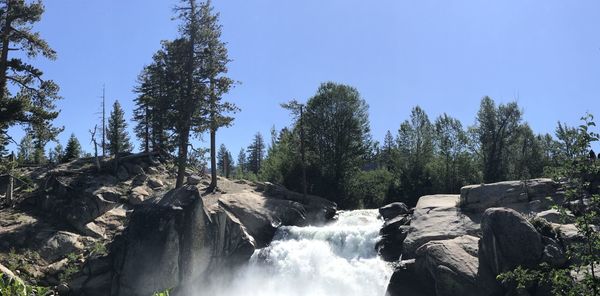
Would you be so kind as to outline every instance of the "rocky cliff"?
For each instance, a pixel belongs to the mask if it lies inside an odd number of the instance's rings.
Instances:
[[[496,280],[496,276],[519,266],[532,267],[544,262],[556,267],[563,267],[575,258],[566,258],[566,248],[580,238],[572,221],[563,221],[557,211],[550,209],[551,205],[563,202],[564,195],[558,184],[549,179],[524,180],[467,186],[461,189],[461,195],[435,195],[421,197],[415,208],[410,210],[400,203],[388,205],[380,209],[380,213],[386,221],[381,230],[382,239],[376,247],[383,259],[396,263],[396,269],[388,287],[388,295],[404,295],[503,295],[511,288]]]
[[[173,189],[174,179],[173,168],[168,160],[141,154],[122,157],[118,166],[109,160],[102,163],[103,170],[98,171],[90,159],[84,159],[52,168],[37,168],[24,172],[37,186],[17,190],[17,204],[0,209],[0,263],[8,267],[28,282],[52,287],[62,295],[150,295],[154,292],[172,288],[176,291],[184,291],[188,283],[210,281],[211,276],[247,261],[256,248],[266,246],[271,240],[277,228],[282,225],[305,225],[322,223],[334,217],[336,210],[336,204],[315,196],[304,196],[273,184],[229,180],[219,177],[219,190],[207,194],[208,179],[196,176],[197,172],[189,171],[188,182],[183,188]]]

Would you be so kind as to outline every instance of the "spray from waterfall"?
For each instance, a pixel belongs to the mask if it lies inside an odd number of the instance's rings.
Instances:
[[[359,296],[384,295],[393,268],[379,258],[374,248],[382,222],[378,219],[376,210],[354,210],[356,211],[341,212],[337,221],[327,225],[318,227],[282,227],[278,230],[272,243],[267,247],[256,251],[248,264],[236,272],[230,281],[220,283],[207,291],[205,289],[196,295],[235,296],[241,295],[252,296]]]

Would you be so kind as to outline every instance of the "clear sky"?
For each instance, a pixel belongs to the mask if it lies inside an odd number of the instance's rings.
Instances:
[[[223,39],[227,42],[231,60],[229,76],[242,83],[226,96],[242,109],[231,128],[219,130],[217,144],[225,143],[234,155],[249,144],[253,135],[259,131],[267,138],[272,125],[279,129],[290,124],[289,115],[278,104],[293,98],[303,101],[313,95],[321,82],[330,81],[349,84],[357,88],[368,103],[373,137],[380,142],[388,129],[395,133],[414,105],[421,105],[432,119],[445,112],[460,119],[464,125],[473,125],[481,97],[488,94],[498,102],[517,101],[524,110],[526,120],[537,133],[553,132],[558,120],[574,125],[586,111],[600,116],[600,1],[524,1],[520,0],[500,1],[417,1],[297,0],[293,1],[261,0],[214,0],[213,4],[221,16]],[[58,53],[58,60],[50,62],[41,59],[33,62],[45,71],[46,77],[59,83],[64,100],[58,103],[62,112],[56,124],[67,126],[59,141],[64,145],[70,133],[75,133],[86,151],[92,151],[88,130],[98,123],[102,85],[106,84],[107,103],[119,99],[130,119],[135,95],[132,91],[138,74],[159,47],[161,40],[175,38],[178,24],[172,19],[175,0],[45,0],[46,14],[36,28]],[[18,139],[21,134],[13,129],[11,134]],[[195,146],[208,146],[200,142]]]

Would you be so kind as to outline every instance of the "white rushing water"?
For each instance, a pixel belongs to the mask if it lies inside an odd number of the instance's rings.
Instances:
[[[383,221],[377,219],[377,210],[354,210],[356,211],[341,212],[337,221],[321,227],[281,227],[277,232],[270,246],[256,251],[247,266],[238,271],[232,280],[220,284],[218,291],[212,291],[211,295],[224,296],[244,295],[251,296],[369,296],[383,296],[393,269],[378,257],[374,248]]]

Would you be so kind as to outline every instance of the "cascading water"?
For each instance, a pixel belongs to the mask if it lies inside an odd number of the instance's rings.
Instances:
[[[266,248],[257,250],[253,255],[248,265],[238,271],[232,280],[213,291],[210,295],[225,296],[241,295],[254,296],[343,296],[383,296],[393,269],[378,257],[374,247],[378,237],[382,221],[378,219],[376,210],[354,210],[356,211],[341,212],[337,221],[321,227],[281,227],[277,232],[271,244]]]

